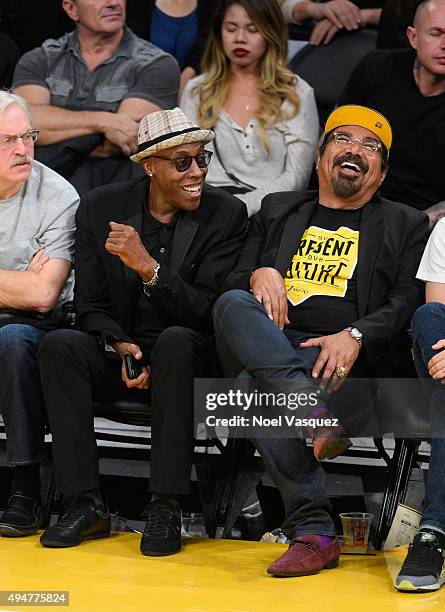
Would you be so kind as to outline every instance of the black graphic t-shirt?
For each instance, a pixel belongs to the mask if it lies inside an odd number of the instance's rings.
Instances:
[[[361,210],[343,210],[328,208],[320,204],[315,209],[309,226],[305,231],[295,252],[290,267],[285,276],[285,284],[288,297],[290,328],[322,335],[336,333],[357,319],[356,272],[359,242]]]

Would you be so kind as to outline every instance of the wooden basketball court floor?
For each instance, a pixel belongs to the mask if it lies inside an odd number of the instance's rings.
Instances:
[[[87,542],[72,549],[45,549],[39,544],[38,536],[16,539],[0,538],[0,591],[70,591],[69,607],[58,607],[59,610],[128,612],[132,611],[245,612],[279,611],[332,612],[439,612],[445,609],[445,585],[441,591],[423,594],[397,592],[392,584],[404,559],[406,548],[370,556],[342,556],[339,568],[300,578],[275,578],[267,575],[266,567],[286,549],[286,545],[232,540],[185,539],[186,545],[181,553],[170,557],[156,558],[143,557],[139,551],[140,535],[132,533],[115,533],[109,539]],[[16,606],[3,603],[0,610],[50,610],[48,606]]]

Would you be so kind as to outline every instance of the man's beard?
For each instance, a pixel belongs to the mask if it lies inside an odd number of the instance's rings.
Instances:
[[[358,179],[360,177],[346,177],[340,174],[340,175],[331,179],[331,184],[333,188],[334,192],[336,196],[342,198],[347,199],[357,194],[361,189],[361,185]]]
[[[342,175],[340,168],[339,174],[331,178],[331,184],[335,194],[338,197],[347,199],[357,194],[361,189],[361,184],[359,179],[361,175],[353,176]],[[361,170],[365,173],[369,170],[368,164],[360,156],[348,153],[338,156],[334,161],[333,166],[339,166],[344,162],[349,162],[357,164]]]

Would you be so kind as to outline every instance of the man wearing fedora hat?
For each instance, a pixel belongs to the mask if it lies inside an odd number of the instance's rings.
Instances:
[[[395,376],[389,365],[410,360],[405,329],[421,298],[420,285],[415,280],[415,273],[425,244],[427,216],[407,206],[379,198],[377,191],[385,176],[392,139],[390,124],[383,115],[365,107],[348,105],[336,109],[328,118],[317,158],[318,192],[289,192],[269,195],[263,200],[261,210],[252,222],[236,267],[224,284],[228,291],[217,300],[214,310],[215,335],[222,365],[228,377],[247,376],[261,388],[267,385],[268,391],[290,389],[318,399],[301,416],[313,418],[316,424],[304,433],[313,439],[313,450],[291,432],[278,439],[264,437],[263,431],[252,432],[254,442],[281,494],[286,513],[283,531],[292,541],[288,551],[268,568],[268,573],[278,576],[301,576],[338,566],[340,551],[324,485],[324,472],[317,459],[333,459],[349,445],[344,429],[333,421],[328,396],[319,390],[337,391],[351,370],[354,376],[372,377],[379,367],[380,376]],[[366,407],[366,384],[352,400],[354,414]]]
[[[214,138],[211,130],[202,130],[187,119],[180,109],[153,112],[141,120],[138,137],[139,148],[130,159],[144,166],[145,178],[98,188],[82,198],[77,217],[75,302],[77,313],[77,329],[48,335],[40,347],[39,365],[53,440],[53,456],[57,490],[64,500],[66,511],[63,517],[42,535],[41,542],[46,547],[72,547],[85,539],[107,537],[110,532],[110,520],[101,496],[94,426],[93,400],[113,399],[149,393],[153,416],[150,490],[156,495],[148,507],[147,525],[141,544],[143,554],[165,555],[181,548],[180,509],[177,497],[188,493],[193,450],[193,379],[210,373],[214,360],[212,340],[212,308],[224,280],[236,262],[247,224],[245,204],[223,191],[204,184],[211,155],[203,146]],[[136,370],[133,376],[123,365],[128,356],[133,357]]]

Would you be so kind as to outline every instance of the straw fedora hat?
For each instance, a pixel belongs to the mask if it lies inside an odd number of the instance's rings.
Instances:
[[[153,112],[145,116],[140,122],[138,134],[138,151],[129,158],[135,162],[143,162],[144,159],[161,151],[173,147],[184,144],[199,143],[207,144],[214,139],[214,135],[213,130],[201,129],[186,117],[180,108],[176,108],[172,110],[165,110]]]

